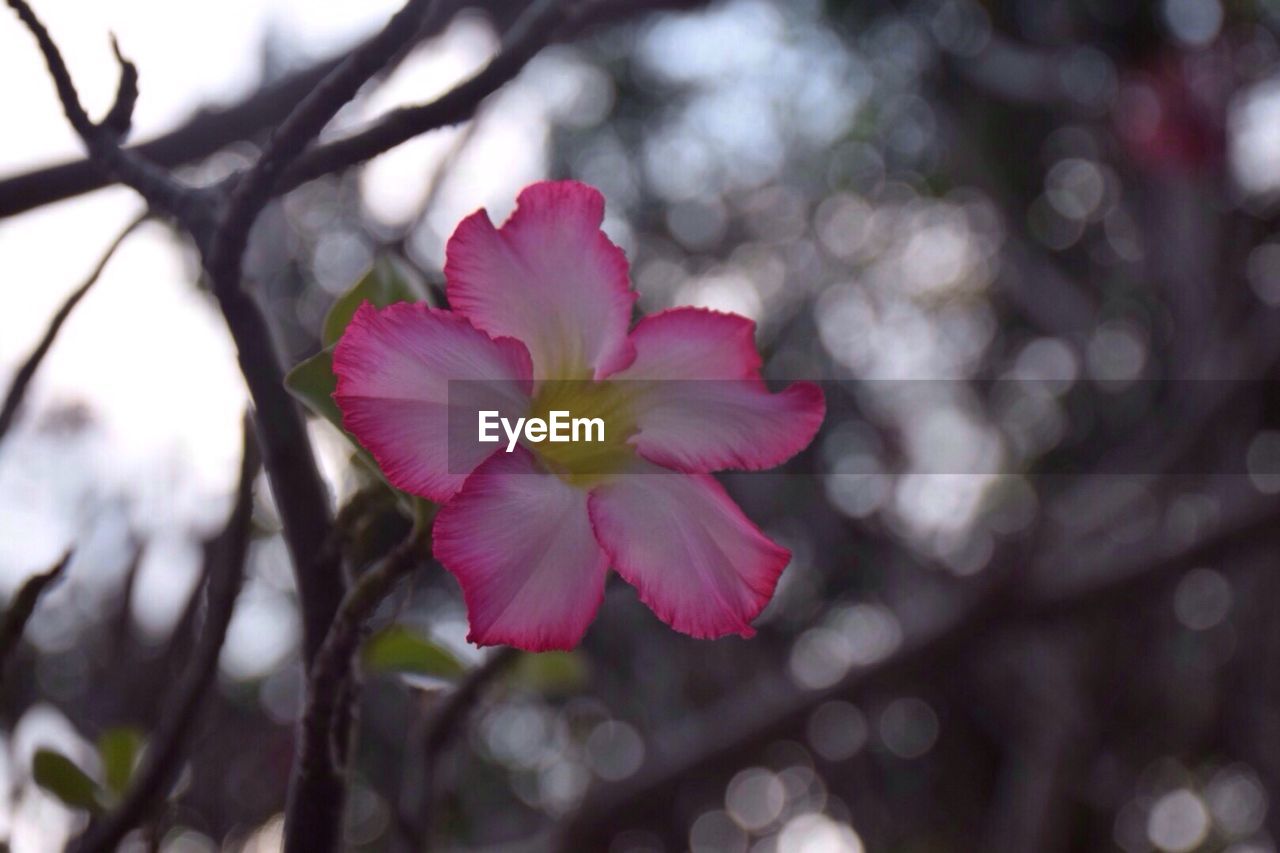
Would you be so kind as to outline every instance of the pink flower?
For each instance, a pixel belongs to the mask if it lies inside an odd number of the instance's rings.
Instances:
[[[760,470],[778,465],[809,445],[825,414],[821,390],[813,383],[796,383],[774,395],[761,380],[752,322],[736,315],[679,307],[630,323],[634,300],[625,256],[600,230],[605,202],[597,190],[576,182],[545,182],[524,189],[512,218],[496,230],[483,209],[462,221],[448,243],[445,271],[451,312],[403,302],[381,310],[362,305],[335,350],[336,394],[346,428],[370,451],[394,486],[442,504],[433,531],[435,555],[461,584],[470,617],[469,641],[539,650],[572,648],[580,641],[600,605],[609,567],[617,571],[663,621],[694,637],[752,636],[751,622],[766,605],[790,556],[747,519],[709,472],[727,469]],[[477,409],[495,409],[511,419],[562,408],[578,416],[607,415],[612,432],[602,444],[496,444],[460,441],[449,408],[465,410],[473,431]]]

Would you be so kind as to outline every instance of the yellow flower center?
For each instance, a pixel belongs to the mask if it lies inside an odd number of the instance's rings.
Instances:
[[[637,430],[625,383],[598,382],[589,380],[547,380],[542,383],[532,403],[529,417],[550,420],[552,412],[567,412],[570,419],[599,419],[603,424],[603,441],[594,425],[580,423],[575,440],[560,442],[543,441],[526,445],[540,457],[550,470],[572,485],[587,488],[623,471],[636,456],[627,439]]]

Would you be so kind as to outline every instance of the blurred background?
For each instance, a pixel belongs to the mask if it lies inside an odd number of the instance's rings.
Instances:
[[[352,850],[385,850],[424,837],[439,849],[731,853],[841,853],[845,851],[1275,851],[1280,827],[1280,443],[1280,4],[1269,0],[776,0],[730,0],[604,22],[542,52],[468,124],[421,137],[343,176],[309,183],[267,208],[251,243],[248,265],[290,365],[316,353],[324,313],[377,260],[441,293],[444,243],[460,218],[483,205],[501,220],[524,184],[545,177],[582,179],[607,196],[606,232],[628,252],[642,311],[697,304],[754,317],[770,378],[825,380],[830,415],[814,446],[782,471],[723,478],[749,515],[795,554],[753,640],[696,641],[668,630],[619,581],[578,652],[504,659],[452,743],[424,744],[423,722],[490,653],[465,644],[466,618],[457,584],[436,565],[416,573],[379,614],[369,646],[347,829]],[[161,224],[147,224],[125,243],[57,340],[0,452],[0,591],[7,596],[74,544],[68,576],[38,607],[0,698],[0,835],[16,852],[58,849],[87,819],[31,780],[32,755],[52,746],[107,786],[105,739],[147,736],[193,643],[204,546],[232,507],[246,393],[193,248]],[[266,485],[259,487],[248,575],[182,777],[163,812],[128,844],[174,851],[276,850],[303,684],[292,573]],[[399,4],[248,0],[205,5],[116,0],[39,6],[93,114],[105,112],[116,86],[110,32],[142,73],[134,139],[146,141],[339,52],[378,27]],[[0,386],[20,366],[59,306],[141,204],[115,187],[0,219]],[[0,15],[0,198],[17,193],[4,179],[80,154],[28,32]],[[448,90],[495,54],[514,3],[459,10],[341,115],[331,133]],[[366,505],[351,561],[355,570],[402,534],[406,522],[329,424],[311,424],[336,506],[359,494]],[[260,132],[182,167],[186,180],[208,184],[252,162]]]

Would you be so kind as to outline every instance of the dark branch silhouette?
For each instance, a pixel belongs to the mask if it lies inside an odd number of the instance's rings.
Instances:
[[[0,687],[3,687],[5,671],[12,656],[20,644],[25,628],[44,592],[60,580],[73,555],[73,551],[67,551],[52,567],[29,578],[19,589],[10,602],[0,623]]]
[[[202,160],[236,142],[251,140],[278,125],[289,112],[352,52],[363,48],[365,42],[327,57],[265,85],[232,105],[202,109],[174,130],[125,149],[131,155],[162,168],[172,169]],[[90,158],[43,167],[0,179],[0,219],[100,189],[115,183],[115,178],[103,172]],[[639,13],[670,8],[677,9],[702,5],[706,0],[659,0],[641,4],[626,2],[598,3],[582,23],[605,26]],[[506,31],[514,7],[499,2],[477,3],[465,4],[486,8]],[[418,36],[419,42],[437,34],[447,21],[447,15],[435,18]]]
[[[104,853],[115,850],[125,835],[149,816],[179,774],[189,736],[200,716],[201,707],[217,673],[218,662],[239,592],[242,588],[253,513],[253,487],[261,466],[254,429],[246,416],[244,428],[244,449],[234,506],[226,525],[208,545],[203,620],[190,661],[171,693],[158,726],[120,806],[88,829],[74,848],[85,853]]]
[[[54,82],[67,119],[84,144],[92,160],[105,172],[138,192],[156,212],[171,216],[195,235],[208,226],[207,209],[199,201],[195,191],[182,185],[161,169],[136,154],[120,147],[121,131],[129,126],[133,107],[137,99],[137,69],[116,50],[121,67],[121,79],[115,104],[103,123],[94,123],[85,112],[67,67],[52,37],[25,0],[6,0],[35,38]]]
[[[310,670],[306,706],[299,726],[298,751],[286,814],[286,853],[322,853],[339,848],[345,790],[344,763],[337,755],[345,750],[346,731],[337,731],[338,721],[348,719],[341,711],[342,704],[355,701],[345,688],[351,681],[352,657],[358,644],[364,624],[401,578],[429,558],[429,535],[422,526],[418,526],[375,567],[363,573],[348,591]]]
[[[516,649],[505,647],[493,652],[481,663],[473,669],[424,716],[409,742],[410,751],[420,756],[420,760],[407,761],[405,767],[406,780],[401,795],[396,821],[399,831],[411,849],[429,849],[434,825],[433,816],[439,790],[438,769],[447,750],[461,739],[471,713],[487,689],[519,659],[521,653]]]
[[[221,216],[206,262],[215,290],[240,287],[241,262],[251,226],[270,199],[282,172],[321,131],[338,111],[356,95],[360,88],[421,31],[428,10],[439,5],[433,0],[409,0],[378,34],[349,55],[308,93],[271,136],[259,158],[247,172],[236,178]]]
[[[120,245],[149,217],[144,213],[132,221],[113,241],[104,253],[86,280],[66,299],[53,318],[40,341],[16,373],[0,409],[0,442],[10,429],[25,398],[26,393],[40,365],[52,346],[60,330],[75,308],[97,281]]]
[[[548,43],[558,28],[570,19],[561,0],[537,0],[512,27],[503,49],[477,74],[429,104],[397,108],[368,127],[333,142],[321,144],[304,154],[281,179],[281,187],[287,190],[313,179],[355,166],[422,134],[463,122],[471,118],[484,99],[515,77],[531,58]]]

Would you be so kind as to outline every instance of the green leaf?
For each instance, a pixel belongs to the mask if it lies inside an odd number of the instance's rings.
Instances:
[[[341,428],[341,413],[331,396],[337,387],[332,368],[333,348],[342,335],[360,305],[367,301],[380,308],[397,302],[426,300],[428,296],[427,288],[409,268],[391,256],[377,258],[371,266],[331,307],[323,322],[321,335],[324,348],[314,356],[299,363],[285,377],[285,386],[310,410]]]
[[[343,431],[356,449],[359,460],[385,481],[385,477],[375,461],[343,427],[341,412],[332,396],[337,386],[332,367],[333,349],[360,305],[367,300],[379,308],[402,301],[421,301],[430,299],[428,289],[415,272],[390,255],[375,259],[373,264],[350,289],[336,300],[322,324],[322,340],[325,348],[314,356],[299,363],[286,375],[284,383],[289,392],[314,413]],[[431,512],[435,505],[397,490],[400,506],[411,518],[422,512]]]
[[[458,678],[465,672],[465,668],[450,651],[409,628],[402,626],[391,626],[373,637],[365,646],[364,661],[369,669],[379,672],[406,672],[445,678]]]
[[[143,735],[138,730],[128,727],[119,727],[105,730],[98,739],[97,746],[99,755],[103,763],[106,787],[109,792],[118,797],[125,792],[132,778],[144,741]]]
[[[285,386],[295,397],[313,412],[331,423],[345,434],[356,450],[356,458],[372,473],[391,485],[371,455],[343,428],[341,412],[332,396],[336,386],[336,379],[332,371],[332,347],[298,364],[285,376]],[[435,505],[423,499],[400,491],[392,487],[402,510],[412,519],[419,513],[433,513]]]
[[[85,809],[96,814],[102,811],[100,786],[70,759],[56,751],[42,748],[37,751],[33,761],[32,774],[36,783],[57,797],[64,803],[72,808]]]
[[[579,690],[585,683],[587,676],[587,666],[581,655],[572,651],[562,652],[548,652],[521,655],[511,670],[510,681],[518,686],[543,693],[570,693]]]
[[[380,308],[399,302],[413,302],[426,300],[429,296],[425,285],[403,264],[388,255],[378,258],[356,283],[332,305],[324,321],[322,329],[322,340],[325,347],[330,347],[339,339],[357,310],[363,302],[367,301]]]
[[[332,395],[336,388],[336,378],[332,369],[332,346],[299,363],[285,377],[285,386],[295,397],[312,411],[341,429],[342,425],[341,413]]]

